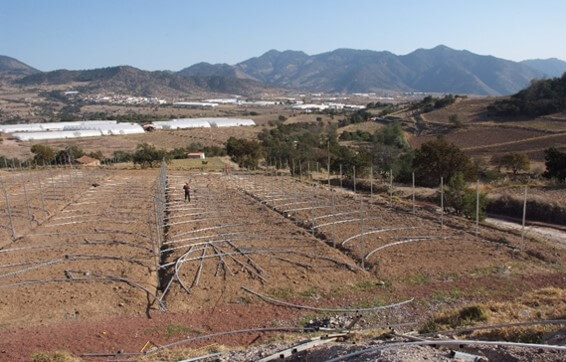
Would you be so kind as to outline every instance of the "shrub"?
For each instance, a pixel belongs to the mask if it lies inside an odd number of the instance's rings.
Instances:
[[[33,159],[35,163],[40,164],[50,164],[53,160],[55,157],[55,152],[52,148],[47,145],[37,144],[36,144],[31,147],[31,151],[34,155]]]

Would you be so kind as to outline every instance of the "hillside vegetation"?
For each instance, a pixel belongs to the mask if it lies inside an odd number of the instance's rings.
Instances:
[[[532,81],[530,86],[513,95],[508,99],[500,100],[495,102],[487,108],[490,112],[500,116],[537,116],[546,115],[566,110],[566,72],[559,78]]]

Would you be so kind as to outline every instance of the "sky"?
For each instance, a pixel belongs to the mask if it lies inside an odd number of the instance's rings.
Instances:
[[[43,71],[59,69],[86,69],[119,65],[130,65],[147,70],[178,70],[201,61],[234,64],[270,50],[301,50],[311,55],[341,48],[387,50],[397,54],[406,54],[418,48],[432,48],[440,44],[477,53],[513,60],[555,57],[566,61],[566,0],[475,0],[471,1],[445,0],[228,0],[160,0],[0,0],[0,54],[13,57]]]

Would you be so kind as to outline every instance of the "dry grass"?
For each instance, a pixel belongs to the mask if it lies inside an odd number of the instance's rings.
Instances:
[[[32,355],[31,360],[33,362],[75,362],[82,361],[78,358],[73,356],[70,352],[64,351],[55,351],[53,352],[39,352]]]
[[[504,323],[521,322],[536,320],[543,320],[562,319],[566,317],[566,289],[550,287],[536,290],[525,294],[515,300],[507,302],[495,302],[480,304],[442,311],[424,325],[421,331],[425,333],[452,329],[464,326],[481,325],[488,325]],[[524,327],[512,327],[489,330],[476,331],[471,335],[475,338],[487,338],[495,340],[502,340],[533,343],[540,342],[545,334],[560,328],[557,326],[528,326]]]
[[[168,349],[161,351],[157,353],[144,356],[139,359],[141,361],[178,361],[186,359],[193,357],[201,356],[210,354],[227,352],[236,349],[214,343],[200,348],[188,348]]]

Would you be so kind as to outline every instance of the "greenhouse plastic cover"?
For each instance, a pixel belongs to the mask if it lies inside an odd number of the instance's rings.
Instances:
[[[209,128],[211,127],[209,123],[206,119],[200,118],[184,118],[180,119],[175,119],[168,121],[157,121],[152,123],[155,128],[166,129],[173,129],[196,128]]]
[[[0,125],[0,132],[8,133],[21,132],[55,131],[61,131],[65,129],[98,129],[99,125],[117,124],[117,121],[113,120],[92,120],[88,121],[59,122],[34,123],[22,124]]]
[[[86,137],[101,136],[102,132],[98,130],[70,130],[68,131],[51,131],[29,132],[21,132],[13,133],[13,137],[23,141],[34,140],[61,139],[64,138],[75,138]]]
[[[95,130],[100,131],[104,135],[131,134],[136,134],[145,132],[142,126],[136,123],[96,123],[91,124],[83,125],[75,125],[65,126],[64,130]]]
[[[255,126],[256,124],[253,120],[249,119],[227,118],[210,118],[208,119],[207,119],[211,126],[212,127],[222,127],[243,126]]]
[[[254,121],[250,119],[228,118],[184,118],[182,119],[174,119],[170,121],[158,121],[153,123],[155,128],[166,129],[200,128],[221,127],[244,126],[254,126],[256,125]]]

